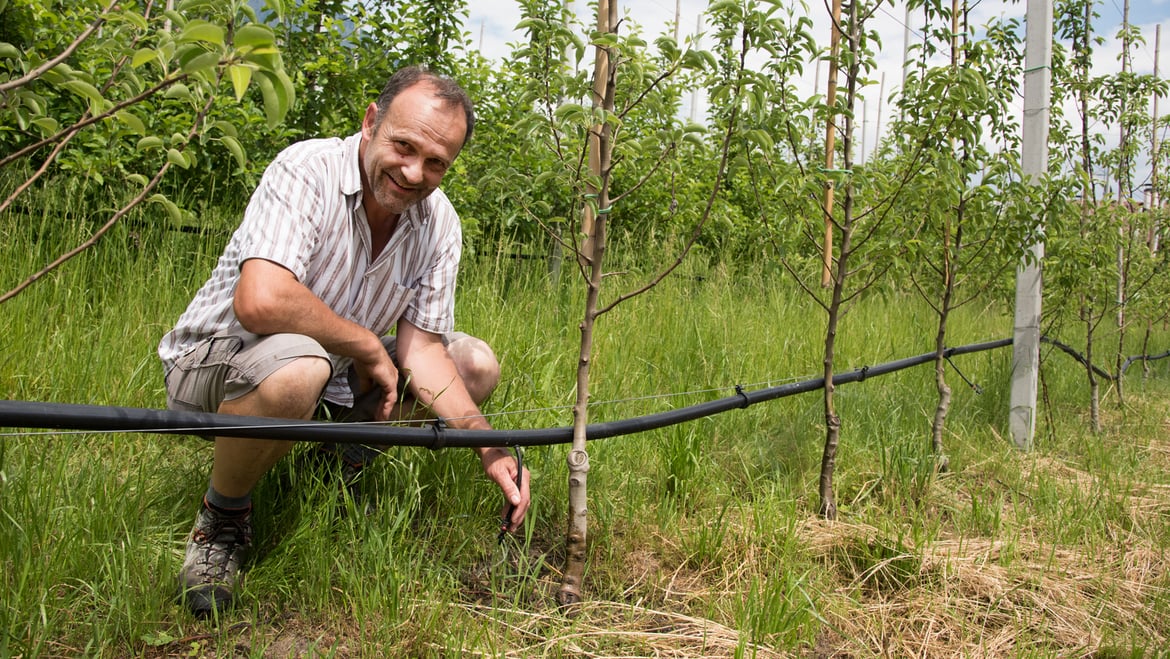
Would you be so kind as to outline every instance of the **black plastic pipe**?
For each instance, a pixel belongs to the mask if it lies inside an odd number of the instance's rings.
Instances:
[[[19,401],[0,401],[0,427],[164,434],[215,434],[251,438],[322,442],[348,442],[379,446],[416,446],[437,449],[445,447],[535,446],[571,443],[572,427],[522,430],[460,430],[433,424],[425,428],[296,420],[123,407]],[[657,429],[780,398],[823,388],[823,377],[748,392],[738,388],[736,395],[674,410],[618,421],[590,424],[586,430],[587,439],[594,440]],[[833,376],[834,385],[860,381],[933,361],[934,352]],[[1009,346],[1013,343],[1011,338],[947,349],[943,356],[967,354]]]

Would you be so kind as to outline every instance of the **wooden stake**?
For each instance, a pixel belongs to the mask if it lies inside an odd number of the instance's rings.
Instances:
[[[826,102],[828,108],[826,124],[825,155],[825,168],[827,177],[834,168],[834,159],[836,132],[835,113],[841,32],[840,27],[842,0],[833,0],[832,11],[832,25],[831,44]],[[822,287],[830,287],[832,278],[833,246],[833,225],[832,218],[834,199],[834,186],[831,178],[827,178],[825,184],[823,210],[825,217],[823,256]]]

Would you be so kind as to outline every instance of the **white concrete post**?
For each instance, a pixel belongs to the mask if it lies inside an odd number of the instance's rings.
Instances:
[[[1042,303],[1041,261],[1044,255],[1044,243],[1038,243],[1030,247],[1031,259],[1020,266],[1017,275],[1010,410],[1010,430],[1015,446],[1030,450],[1033,443],[1039,374],[1040,325]],[[1052,0],[1027,0],[1024,94],[1024,108],[1021,162],[1024,176],[1032,178],[1041,176],[1047,171],[1051,71],[1053,7]]]

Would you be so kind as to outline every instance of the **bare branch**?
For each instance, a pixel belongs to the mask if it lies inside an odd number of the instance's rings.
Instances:
[[[785,258],[781,258],[780,261],[782,265],[796,283],[811,299],[827,313],[829,308],[819,297],[816,292],[807,286],[800,275]]]
[[[672,143],[665,149],[660,154],[658,159],[648,173],[639,180],[629,189],[615,196],[610,197],[610,204],[615,204],[628,195],[635,192],[651,179],[656,172],[660,169],[665,162],[666,158],[675,148],[675,144]]]
[[[621,295],[607,305],[598,309],[594,317],[598,317],[610,311],[623,302],[644,293],[653,288],[680,266],[696,243],[711,214],[725,175],[729,159],[730,146],[737,122],[739,109],[738,104],[733,104],[722,143],[720,163],[702,215],[683,249],[674,261],[650,281],[636,289]],[[742,73],[745,67],[746,47],[740,52],[740,69],[736,97],[742,90]]]
[[[653,90],[657,88],[664,80],[672,76],[678,69],[680,62],[676,62],[672,67],[664,71],[649,85],[628,105],[618,114],[619,118],[624,119],[628,113],[639,106],[641,102],[645,100]]]

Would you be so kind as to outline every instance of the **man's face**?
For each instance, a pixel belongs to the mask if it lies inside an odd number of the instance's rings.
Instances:
[[[363,185],[384,212],[399,214],[425,198],[439,186],[444,175],[459,153],[466,130],[466,119],[461,107],[433,97],[433,87],[423,82],[406,89],[394,98],[381,121],[377,124],[375,103],[369,105],[361,128],[365,143],[362,158]]]

